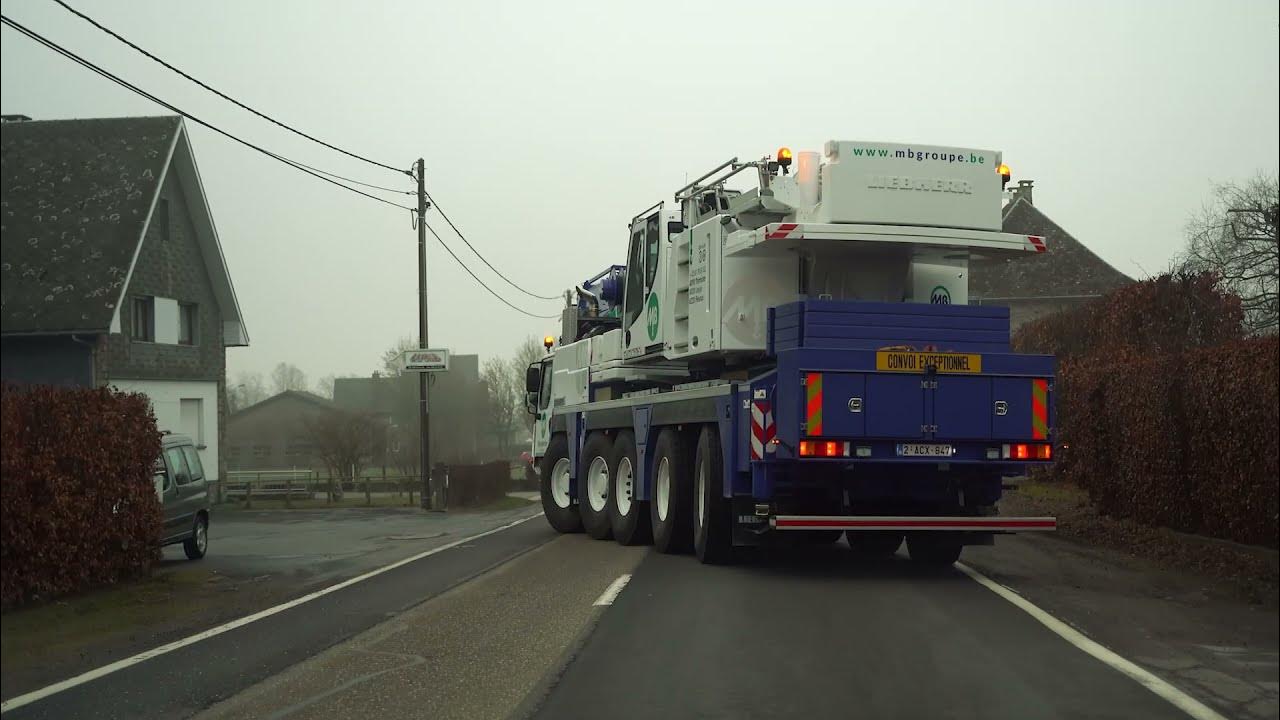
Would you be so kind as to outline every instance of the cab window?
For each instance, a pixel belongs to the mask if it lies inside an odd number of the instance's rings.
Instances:
[[[624,306],[624,329],[630,328],[639,317],[644,298],[643,292],[644,270],[644,230],[638,227],[632,236],[626,273],[626,284]]]
[[[539,409],[545,409],[550,405],[552,386],[552,362],[542,362],[541,381],[541,388],[539,394]]]
[[[645,284],[646,289],[652,289],[658,266],[659,242],[660,237],[658,215],[656,214],[647,219],[645,231],[645,249],[646,261]]]

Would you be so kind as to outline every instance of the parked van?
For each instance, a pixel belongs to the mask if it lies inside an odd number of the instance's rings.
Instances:
[[[156,490],[162,502],[164,519],[163,545],[182,543],[186,555],[189,559],[196,560],[203,558],[207,552],[210,502],[207,479],[196,448],[190,438],[184,435],[166,434],[163,438],[161,455],[157,461],[153,478]]]

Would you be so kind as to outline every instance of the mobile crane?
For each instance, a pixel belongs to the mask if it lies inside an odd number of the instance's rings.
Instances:
[[[956,562],[964,545],[991,544],[996,533],[1056,530],[1054,517],[1003,517],[996,513],[1004,478],[1053,461],[1053,357],[1011,353],[1008,308],[968,304],[968,265],[972,256],[1007,257],[1046,251],[1044,238],[1001,232],[1001,196],[1011,174],[998,151],[891,143],[831,141],[819,152],[779,151],[755,161],[728,160],[632,218],[626,264],[612,266],[567,293],[559,337],[546,337],[547,357],[527,368],[527,407],[536,417],[532,453],[539,464],[542,504],[552,528],[630,544],[652,541],[659,552],[693,551],[703,563],[727,562],[736,547],[765,544],[783,536],[819,544],[846,537],[853,548],[869,556],[894,554],[905,540],[912,561],[944,566]]]

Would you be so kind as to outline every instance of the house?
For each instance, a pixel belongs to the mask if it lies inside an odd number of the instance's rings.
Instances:
[[[223,474],[219,445],[225,431],[225,347],[246,346],[249,341],[183,119],[174,116],[42,121],[10,116],[0,125],[0,210],[0,377],[9,382],[93,387],[105,385],[149,395],[160,429],[188,434],[196,441],[205,468]]]
[[[490,443],[484,435],[484,415],[487,404],[487,390],[479,378],[478,355],[455,355],[450,356],[450,370],[434,374],[429,397],[432,461],[449,464],[478,462],[488,459]],[[398,376],[375,376],[368,378],[337,378],[334,387],[334,405],[346,410],[374,413],[388,421],[393,430],[392,453],[396,453],[395,443],[413,443],[418,436],[419,416],[418,412],[419,378],[416,373],[406,373]],[[418,453],[412,448],[408,448],[416,459]]]
[[[316,452],[308,423],[324,414],[337,411],[331,400],[305,391],[285,391],[231,414],[228,418],[224,447],[227,471],[231,472],[250,470],[325,470],[324,463]]]
[[[1011,324],[1014,329],[1026,322],[1050,313],[1087,302],[1134,281],[1103,260],[1046,215],[1033,204],[1033,181],[1023,179],[1010,193],[1010,199],[1003,210],[1003,231],[1009,233],[1044,236],[1046,240],[1047,252],[1012,258],[992,258],[974,259],[970,264],[969,304],[988,304],[1009,306],[1011,313]]]

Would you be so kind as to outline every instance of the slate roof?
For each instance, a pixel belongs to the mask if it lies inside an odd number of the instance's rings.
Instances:
[[[294,399],[309,403],[328,410],[338,409],[336,405],[330,400],[321,396],[308,391],[294,390],[288,390],[272,396],[232,413],[232,417],[239,417],[258,410],[283,400]]]
[[[1042,236],[1046,238],[1047,252],[1011,258],[986,258],[973,260],[970,265],[969,295],[973,298],[1034,298],[1096,296],[1132,282],[1131,278],[1112,267],[1053,221],[1026,199],[1019,196],[1004,209],[1003,232]]]
[[[108,330],[172,147],[180,127],[179,116],[11,122],[0,124],[0,171],[4,186],[0,194],[0,328],[5,333],[104,332]]]

